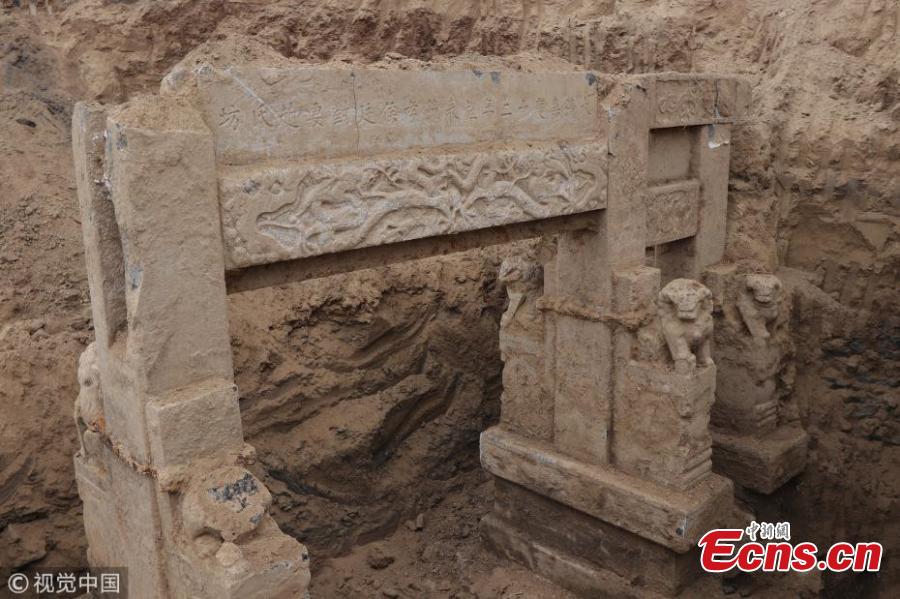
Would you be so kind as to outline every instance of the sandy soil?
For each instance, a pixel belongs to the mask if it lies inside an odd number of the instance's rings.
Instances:
[[[154,90],[168,69],[202,42],[248,35],[286,56],[363,62],[407,56],[425,60],[468,52],[487,54],[542,53],[607,72],[718,71],[746,74],[755,83],[752,113],[734,135],[729,218],[728,260],[778,268],[797,290],[793,323],[797,347],[796,404],[813,440],[808,471],[771,497],[743,496],[762,518],[793,521],[795,536],[826,544],[838,540],[880,540],[888,545],[887,569],[878,576],[825,576],[821,596],[887,597],[900,595],[900,568],[891,556],[900,537],[900,176],[900,8],[894,0],[619,0],[612,15],[598,2],[567,0],[359,0],[245,2],[224,0],[42,1],[32,13],[23,1],[1,0],[0,21],[0,566],[84,564],[84,542],[71,463],[76,434],[71,418],[77,356],[92,337],[70,146],[70,109],[79,98],[118,102],[137,92]],[[500,388],[497,328],[504,298],[496,280],[499,253],[487,250],[233,296],[230,301],[234,352],[246,434],[259,453],[258,473],[273,491],[279,525],[308,544],[314,558],[314,592],[318,596],[562,597],[561,593],[516,567],[495,561],[479,547],[475,524],[490,502],[490,487],[477,465],[477,434],[497,418]],[[749,580],[740,591],[764,593]]]

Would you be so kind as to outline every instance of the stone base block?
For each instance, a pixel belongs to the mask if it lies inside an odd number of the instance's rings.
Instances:
[[[533,541],[528,533],[523,531],[514,525],[489,514],[481,520],[481,533],[488,547],[497,554],[510,560],[520,563],[528,569],[581,596],[599,599],[657,599],[665,596],[653,592],[631,587],[628,581],[553,547],[549,547]]]
[[[516,484],[679,553],[689,552],[706,531],[727,525],[733,512],[732,484],[729,480],[711,473],[685,491],[672,489],[623,473],[608,465],[588,464],[560,453],[548,444],[522,437],[496,427],[481,433],[481,464],[491,474]]]
[[[713,445],[713,467],[715,471],[731,479],[737,484],[757,492],[769,494],[775,491],[805,468],[807,452],[808,434],[799,427],[783,426],[759,436],[735,434],[716,429],[712,429]]]
[[[612,597],[673,596],[701,576],[697,548],[682,554],[540,495],[513,483],[497,478],[495,482],[495,503],[493,511],[482,522],[482,531],[486,540],[493,549],[566,586],[571,577],[564,570],[585,573],[574,577],[582,580],[573,586],[575,590],[592,597],[599,596],[599,589]]]

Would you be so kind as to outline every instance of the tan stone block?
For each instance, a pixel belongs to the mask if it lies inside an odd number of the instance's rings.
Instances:
[[[170,555],[172,597],[210,597],[226,599],[259,599],[303,597],[310,579],[309,566],[309,556],[306,548],[295,539],[282,533],[270,516],[265,516],[255,535],[247,540],[236,543],[228,541],[215,543],[214,551],[198,553],[199,546],[179,545]]]
[[[126,285],[125,295],[128,319],[122,356],[132,392],[157,394],[211,377],[231,379],[232,367],[227,322],[221,231],[218,213],[212,136],[194,112],[177,102],[145,97],[110,112],[107,125],[109,178],[117,220],[123,241]],[[133,417],[143,419],[143,409]]]
[[[733,77],[722,77],[715,75],[703,75],[668,73],[651,76],[645,79],[652,100],[651,111],[653,127],[681,127],[713,123],[732,122],[746,112],[749,100],[749,87],[746,81]]]
[[[714,398],[716,375],[715,366],[700,367],[686,375],[661,369],[655,365],[633,363],[627,367],[627,381],[615,407],[615,425],[613,441],[614,464],[625,472],[682,490],[686,489],[708,476],[711,468],[711,439],[708,432],[710,411]]]
[[[232,66],[221,70],[203,64],[193,71],[200,93],[200,106],[207,124],[214,134],[217,160],[224,164],[239,164],[268,159],[297,158],[306,156],[329,157],[350,155],[356,152],[359,144],[359,136],[353,74],[349,68]]]
[[[154,467],[159,469],[181,464],[187,464],[194,460],[215,455],[239,452],[243,444],[241,423],[237,389],[231,381],[209,380],[173,391],[150,401],[146,408],[149,440]]]
[[[355,72],[361,152],[400,150],[413,147],[467,144],[516,139],[528,141],[581,139],[595,136],[599,124],[596,77],[587,72],[542,72],[526,73],[508,70],[482,70],[478,68],[466,71],[409,70],[403,71],[359,70]]]
[[[595,322],[561,314],[556,314],[555,346],[553,350],[555,391],[554,396],[554,444],[561,452],[595,463],[608,462],[609,442],[610,410],[609,386],[612,357],[609,350],[612,340],[609,328],[605,323]]]
[[[573,508],[681,553],[689,551],[706,531],[723,524],[731,511],[732,493],[731,481],[710,473],[686,492],[670,489],[619,471],[608,465],[590,464],[568,457],[547,444],[523,438],[495,427],[484,432],[481,437],[481,463],[488,472]]]
[[[158,589],[165,589],[164,572],[164,547],[160,532],[161,526],[155,498],[155,482],[152,477],[136,471],[117,456],[110,453],[104,461],[112,482],[109,502],[104,505],[100,519],[90,527],[104,536],[111,535],[118,540],[112,564],[93,564],[99,566],[113,565],[128,568],[129,597],[154,599],[159,597]]]
[[[712,429],[713,446],[713,467],[715,471],[730,478],[737,484],[763,494],[771,494],[805,469],[809,436],[805,431],[798,427],[784,425],[764,434],[744,435],[732,433],[717,429]]]
[[[622,314],[655,310],[657,297],[660,287],[660,273],[659,269],[643,266],[613,272],[613,286],[614,294],[613,305],[616,312]]]
[[[676,594],[701,574],[697,547],[686,553],[677,553],[668,548],[557,502],[503,479],[494,478],[494,505],[492,516],[500,520],[499,524],[517,528],[533,542],[603,569],[635,589],[655,591],[665,594]]]
[[[753,374],[752,370],[741,364],[736,364],[725,358],[717,359],[722,363],[717,378],[716,399],[712,408],[711,419],[714,425],[723,429],[741,433],[761,433],[774,430],[777,425],[778,393],[775,377],[767,377],[760,379]]]
[[[179,93],[196,81],[198,92],[198,103],[216,137],[216,154],[224,164],[248,164],[258,160],[363,156],[412,148],[492,142],[516,139],[526,141],[573,140],[594,137],[602,126],[597,99],[598,77],[586,71],[523,72],[485,68],[410,70],[353,69],[340,65],[316,66],[236,66],[220,69],[206,64],[186,73],[183,69],[163,87],[166,93]]]
[[[488,514],[480,521],[481,534],[489,548],[502,557],[520,563],[532,571],[581,596],[596,599],[662,599],[665,595],[635,587],[631,581],[622,579],[613,573],[589,562],[580,556],[568,554],[561,550],[535,541],[530,533],[492,514]]]
[[[651,246],[694,236],[698,231],[698,223],[700,203],[700,183],[696,180],[690,180],[650,187],[648,194],[647,215],[647,232],[646,245]]]
[[[705,268],[723,261],[725,245],[731,130],[731,126],[719,124],[699,128],[696,146],[696,176],[700,182],[700,206],[694,252],[694,263],[690,276],[698,279]]]
[[[644,264],[647,232],[646,226],[647,182],[649,163],[649,120],[650,101],[646,87],[635,82],[624,82],[608,96],[609,142],[609,188],[605,221],[605,250],[608,254],[608,261],[612,268],[623,269]]]
[[[123,554],[124,548],[117,528],[109,525],[108,515],[110,506],[114,504],[114,499],[111,495],[109,477],[105,470],[81,455],[75,455],[74,460],[75,477],[81,502],[89,563],[96,566],[103,565],[111,566],[117,563],[119,557]]]

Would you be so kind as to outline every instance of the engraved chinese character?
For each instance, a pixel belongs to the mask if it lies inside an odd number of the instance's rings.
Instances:
[[[454,96],[451,95],[448,100],[448,104],[445,113],[447,120],[459,120],[460,118],[457,105],[457,102]]]
[[[765,522],[760,524],[760,540],[774,540],[775,536],[775,527],[773,523]]]
[[[496,113],[495,98],[489,96],[486,100],[484,108],[482,114],[484,116],[492,115]]]
[[[254,113],[258,119],[262,120],[268,127],[275,127],[278,121],[278,116],[270,106],[264,103],[260,103],[254,111]]]
[[[372,104],[367,102],[360,105],[358,110],[359,116],[361,120],[371,124],[379,124],[372,118],[374,117]]]
[[[236,130],[240,124],[240,110],[233,105],[226,107],[222,107],[219,114],[218,126],[223,127],[229,127],[233,130]]]
[[[322,110],[320,104],[315,103],[311,109],[306,112],[304,120],[309,123],[316,127],[322,127],[324,126]]]
[[[410,100],[405,105],[403,108],[403,113],[408,117],[412,119],[418,119],[420,111],[418,104]]]
[[[477,110],[471,99],[467,99],[465,105],[463,113],[463,118],[467,118],[471,120],[474,120],[478,118]]]
[[[341,126],[347,123],[348,119],[346,112],[343,108],[337,107],[333,107],[329,109],[329,118],[331,125],[336,126]]]
[[[555,95],[548,108],[548,115],[555,118],[561,115],[562,109],[558,96]]]
[[[396,105],[394,101],[390,101],[386,103],[381,112],[381,115],[385,118],[387,122],[397,122],[399,116],[399,112]]]

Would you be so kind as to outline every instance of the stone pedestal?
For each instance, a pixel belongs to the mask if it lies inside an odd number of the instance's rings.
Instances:
[[[674,596],[701,577],[696,542],[711,528],[742,525],[747,518],[734,508],[731,482],[712,473],[682,492],[622,472],[610,466],[587,464],[566,456],[546,445],[494,428],[482,434],[482,463],[495,477],[495,502],[491,513],[482,520],[482,533],[492,549],[587,597],[631,597]]]
[[[742,486],[761,493],[768,494],[772,493],[805,469],[809,436],[799,425],[783,425],[763,433],[755,434],[730,433],[720,429],[713,429],[712,434],[713,446],[712,457],[715,470],[727,476]]]
[[[616,449],[616,464],[622,471],[680,490],[685,490],[704,478],[711,470],[711,440],[709,430],[709,414],[714,400],[716,372],[715,365],[703,366],[685,374],[665,371],[653,364],[634,362],[626,370],[626,385],[621,404],[621,416],[618,420],[613,445]]]
[[[772,493],[805,468],[808,436],[802,428],[791,397],[793,373],[792,348],[788,331],[790,300],[778,278],[769,274],[739,273],[734,266],[718,266],[709,270],[705,277],[716,290],[716,318],[715,357],[718,368],[716,400],[712,410],[713,461],[715,470],[744,487],[765,494]]]

